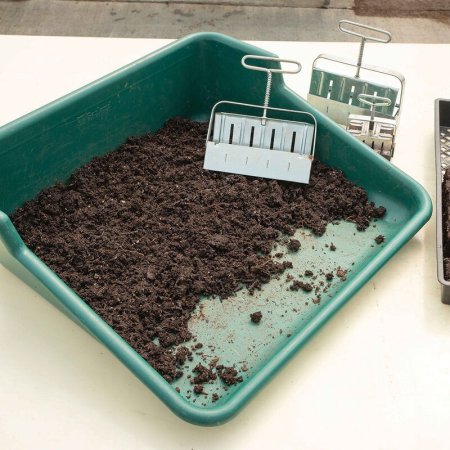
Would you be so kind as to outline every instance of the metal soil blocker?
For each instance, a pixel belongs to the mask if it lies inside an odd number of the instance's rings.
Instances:
[[[388,43],[391,39],[391,33],[380,29],[342,19],[339,23],[339,29],[343,32],[361,38],[361,43],[357,63],[341,57],[327,54],[321,54],[314,60],[310,88],[308,95],[308,101],[318,109],[344,127],[353,135],[365,143],[388,160],[392,158],[395,146],[395,137],[400,115],[400,111],[404,90],[405,79],[402,75],[390,69],[370,65],[362,63],[366,40],[381,43]],[[380,35],[370,36],[352,29],[344,28],[346,24],[354,28],[368,30]]]
[[[204,169],[304,183],[308,183],[313,159],[316,137],[316,119],[311,113],[300,111],[269,107],[273,73],[299,73],[302,66],[296,61],[264,56],[247,55],[242,58],[241,63],[246,69],[267,72],[267,83],[263,106],[238,102],[222,101],[216,103],[212,110],[207,137],[204,165]],[[289,63],[298,66],[293,70],[284,70],[280,68],[268,68],[247,64],[247,59]],[[272,117],[268,117],[268,110],[272,113],[293,113],[311,118],[314,123],[299,122]],[[233,112],[218,112],[219,108],[225,105],[234,109],[239,108],[263,110],[261,116],[246,115]]]

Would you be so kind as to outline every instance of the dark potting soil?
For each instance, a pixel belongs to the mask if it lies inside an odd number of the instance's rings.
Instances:
[[[226,385],[230,386],[239,383],[243,381],[243,376],[239,375],[237,370],[233,367],[226,367],[222,365],[218,365],[216,368],[217,372],[218,373],[220,378]]]
[[[301,281],[297,280],[295,280],[290,286],[290,290],[297,291],[300,289],[304,290],[306,292],[310,292],[313,290],[313,286],[309,283],[305,283]]]
[[[182,119],[172,119],[155,134],[130,139],[116,151],[97,158],[75,172],[65,184],[58,184],[42,192],[12,215],[12,220],[27,245],[76,292],[144,358],[170,382],[180,377],[186,359],[192,359],[191,351],[184,347],[174,347],[191,339],[188,322],[201,296],[217,295],[224,299],[243,287],[253,291],[287,268],[291,263],[278,261],[270,255],[275,243],[285,242],[299,227],[307,228],[317,235],[323,235],[328,223],[338,220],[354,222],[358,230],[364,230],[373,218],[383,217],[385,209],[369,202],[365,191],[347,180],[341,172],[317,161],[313,163],[310,184],[306,185],[206,171],[202,169],[207,125]],[[217,376],[228,386],[242,380],[234,368],[219,366],[214,371],[197,365],[194,376],[196,386]],[[288,246],[291,251],[301,251],[300,243],[290,240]],[[336,276],[346,277],[343,271]]]
[[[250,316],[251,321],[256,324],[259,324],[262,318],[262,312],[260,311],[256,311],[258,312],[251,313]]]
[[[291,251],[296,252],[300,249],[301,245],[300,241],[296,239],[290,239],[287,244],[287,248]]]

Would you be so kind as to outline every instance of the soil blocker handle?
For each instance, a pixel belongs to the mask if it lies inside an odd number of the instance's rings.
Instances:
[[[378,28],[363,24],[347,20],[340,20],[339,23],[339,30],[350,35],[356,36],[361,38],[361,42],[360,47],[357,64],[357,69],[355,77],[359,78],[360,71],[365,44],[366,41],[371,41],[381,43],[388,43],[391,41],[392,37],[391,33],[387,31]],[[365,30],[370,30],[385,36],[384,38],[372,36],[369,36],[360,32],[351,30],[343,27],[346,25],[351,25],[357,28],[361,28]]]
[[[339,23],[339,30],[345,33],[355,36],[359,37],[366,41],[372,41],[382,43],[388,43],[391,41],[392,37],[391,33],[385,30],[367,25],[347,20],[340,20]],[[377,32],[378,33],[385,36],[385,39],[373,36],[369,36],[343,27],[345,24],[354,26],[354,27]]]
[[[262,125],[265,125],[267,117],[267,109],[269,104],[272,81],[272,73],[276,73],[295,74],[300,72],[302,68],[300,62],[293,60],[284,59],[276,57],[263,56],[255,55],[244,55],[241,60],[241,64],[247,69],[265,72],[267,73],[267,81],[265,94],[264,101],[264,107],[263,114],[261,120]],[[296,69],[288,70],[280,68],[268,68],[260,66],[249,64],[246,62],[248,59],[252,59],[259,60],[293,64],[297,66]]]
[[[362,103],[371,106],[371,121],[373,121],[375,116],[375,108],[379,107],[380,106],[389,106],[391,105],[391,101],[390,99],[386,97],[382,97],[374,95],[366,94],[359,94],[358,96],[358,100]]]
[[[364,94],[358,94],[358,99],[360,102],[370,106],[378,107],[379,106],[389,106],[391,105],[391,101],[390,99],[386,97],[382,97],[374,95]]]
[[[254,55],[246,55],[242,58],[241,62],[244,67],[251,70],[261,71],[269,73],[269,72],[274,73],[278,73],[295,74],[300,72],[302,68],[301,64],[298,61],[285,59],[274,57]],[[296,65],[297,67],[296,69],[288,70],[280,68],[281,69],[263,67],[246,63],[246,59],[251,59],[269,61],[283,63],[287,63]]]

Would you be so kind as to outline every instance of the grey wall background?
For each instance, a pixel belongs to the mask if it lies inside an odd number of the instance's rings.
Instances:
[[[0,34],[124,37],[176,38],[198,31],[215,31],[229,34],[241,39],[257,40],[345,41],[351,39],[337,31],[337,22],[341,19],[348,19],[387,29],[393,33],[393,42],[450,43],[450,0],[253,0],[114,0],[110,1],[94,0],[0,0]]]

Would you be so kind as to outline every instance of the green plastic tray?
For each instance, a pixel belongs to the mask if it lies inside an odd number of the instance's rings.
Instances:
[[[178,416],[194,424],[219,425],[234,416],[299,350],[318,329],[329,319],[424,225],[431,215],[431,203],[428,195],[420,185],[355,139],[288,89],[280,76],[274,76],[271,105],[309,111],[316,115],[318,123],[316,154],[318,159],[344,171],[347,177],[365,188],[373,201],[386,207],[388,214],[365,232],[357,232],[354,225],[346,223],[330,225],[325,236],[318,238],[301,229],[302,250],[294,260],[296,274],[304,268],[334,267],[338,264],[351,269],[345,282],[335,282],[319,304],[314,304],[306,293],[286,291],[286,283],[274,280],[253,297],[242,291],[235,298],[222,302],[206,299],[202,300],[203,310],[192,321],[192,329],[204,344],[213,346],[222,363],[247,365],[243,383],[228,389],[216,403],[186,393],[190,387],[186,377],[173,385],[169,384],[40,260],[25,246],[7,215],[48,186],[67,179],[72,172],[95,156],[114,150],[129,136],[158,130],[169,117],[182,116],[198,120],[207,120],[214,102],[225,99],[260,104],[265,87],[265,76],[243,69],[239,60],[245,54],[269,54],[250,45],[219,34],[199,33],[182,39],[38,110],[0,128],[0,235],[1,263],[102,343],[113,353]],[[257,308],[264,313],[264,326],[251,326],[247,316]],[[384,245],[373,245],[373,237],[380,233],[387,237]],[[324,252],[324,244],[333,241],[337,247],[336,252]]]

